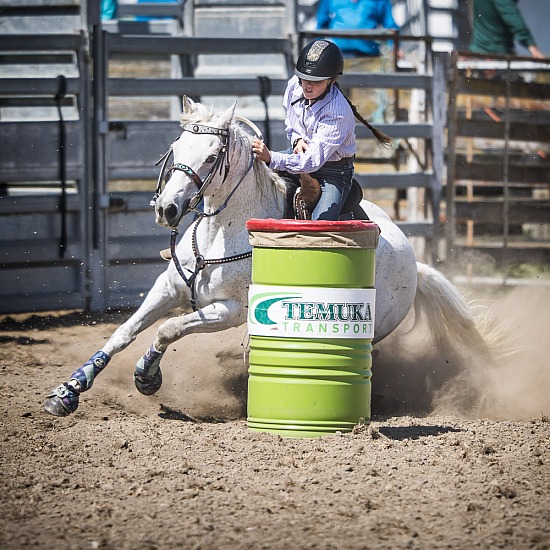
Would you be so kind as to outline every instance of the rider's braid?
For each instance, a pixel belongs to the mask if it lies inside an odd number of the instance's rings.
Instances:
[[[339,89],[346,100],[350,106],[355,117],[362,123],[372,132],[375,137],[383,146],[388,147],[392,141],[390,137],[380,130],[372,126],[358,111],[356,107],[346,95],[339,86],[338,82],[334,82],[334,85]]]

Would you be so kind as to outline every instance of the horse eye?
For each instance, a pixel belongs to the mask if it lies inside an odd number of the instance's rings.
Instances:
[[[208,163],[214,163],[216,161],[217,157],[216,155],[212,155],[208,156],[205,162]]]

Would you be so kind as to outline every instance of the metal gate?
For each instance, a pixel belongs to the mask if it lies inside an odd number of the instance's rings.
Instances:
[[[0,35],[0,50],[2,54],[0,112],[0,245],[2,252],[0,279],[0,310],[9,312],[88,307],[89,299],[87,277],[90,270],[91,242],[87,237],[90,232],[90,195],[87,191],[90,142],[86,121],[89,114],[90,82],[88,72],[87,42],[84,33],[61,35]]]
[[[149,203],[154,189],[155,161],[178,134],[177,121],[154,125],[143,123],[109,123],[106,111],[106,77],[104,33],[97,29],[93,37],[94,51],[90,52],[86,35],[16,35],[0,37],[0,47],[4,60],[19,61],[18,66],[4,62],[0,79],[0,152],[0,245],[2,252],[0,279],[0,313],[68,309],[102,310],[138,306],[157,275],[166,268],[157,252],[168,245],[169,233],[156,225]],[[108,179],[137,178],[131,167],[141,170],[139,177],[150,179],[150,191],[111,192],[108,188]],[[32,78],[20,78],[21,72],[36,75]]]
[[[156,225],[149,203],[156,183],[156,161],[180,132],[177,117],[169,115],[165,120],[124,119],[109,111],[109,105],[117,100],[159,101],[164,92],[173,100],[185,94],[197,97],[205,94],[267,97],[282,94],[287,76],[269,82],[269,90],[257,77],[221,79],[189,77],[165,80],[158,78],[116,78],[109,74],[110,64],[119,55],[127,61],[141,55],[165,59],[197,57],[200,52],[247,54],[253,49],[251,40],[171,36],[165,26],[153,25],[145,37],[127,32],[133,25],[124,25],[125,32],[106,33],[99,21],[98,2],[67,2],[67,6],[42,6],[34,12],[29,6],[10,8],[9,15],[13,20],[28,19],[22,29],[15,26],[10,35],[0,36],[0,243],[2,258],[0,265],[0,313],[71,309],[100,310],[137,307],[157,276],[166,268],[158,252],[169,245],[169,231]],[[287,38],[253,40],[254,49],[280,56],[284,73],[291,57],[291,40]],[[66,20],[57,33],[52,32],[58,20]],[[140,35],[147,23],[138,24]],[[44,20],[51,14],[51,27]],[[73,32],[74,27],[88,30]]]
[[[215,22],[226,12],[217,8],[219,3],[180,1],[178,7],[200,4],[190,35],[174,34],[158,25],[143,33],[147,22],[135,21],[139,34],[132,34],[126,22],[110,32],[99,21],[99,2],[67,0],[67,6],[51,5],[36,12],[36,33],[23,35],[21,29],[0,38],[0,243],[2,254],[0,265],[0,313],[71,309],[100,310],[137,307],[157,276],[166,268],[158,252],[169,245],[169,231],[156,225],[149,204],[158,175],[154,163],[181,131],[172,108],[162,116],[121,116],[116,106],[133,101],[147,109],[162,101],[172,105],[184,95],[196,98],[215,98],[216,105],[239,98],[239,109],[263,130],[272,149],[286,148],[285,130],[272,101],[279,105],[296,52],[298,34],[283,32],[293,25],[293,0],[245,1],[244,12],[252,10],[259,21],[263,5],[269,30],[277,19],[278,38],[271,29],[266,35],[256,25],[254,38],[238,35],[242,27],[239,12],[223,24],[227,37],[218,37]],[[433,121],[396,123],[382,128],[396,138],[413,138],[432,143],[432,162],[416,172],[368,174],[368,186],[400,188],[422,186],[438,191],[441,187],[442,145],[438,142],[444,119],[438,86],[432,85],[433,74],[350,74],[345,83],[357,86],[431,90]],[[152,60],[152,67],[175,59],[180,75],[134,74],[116,75],[114,69],[117,59],[129,65],[138,58]],[[433,193],[434,219],[402,227],[409,234],[432,239],[439,221],[437,195]],[[221,59],[228,59],[243,71],[216,76]],[[270,58],[269,68],[255,62],[252,73],[250,52]],[[55,22],[67,16],[77,32],[65,27],[55,34]],[[19,10],[26,15],[33,12],[27,5],[10,9],[11,16]],[[52,25],[45,24],[45,14],[52,14]],[[140,6],[153,11],[153,4]]]

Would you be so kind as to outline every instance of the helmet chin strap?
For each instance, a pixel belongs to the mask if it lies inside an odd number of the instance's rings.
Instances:
[[[312,99],[311,102],[315,102],[323,99],[327,96],[330,91],[334,81],[332,78],[331,81],[325,90],[321,95],[317,97]]]

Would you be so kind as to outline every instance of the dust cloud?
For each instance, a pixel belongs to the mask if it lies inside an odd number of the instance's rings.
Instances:
[[[503,420],[523,420],[550,414],[550,362],[545,348],[550,336],[550,288],[534,286],[516,288],[496,293],[492,291],[489,298],[485,298],[478,292],[472,304],[477,326],[487,347],[487,351],[465,345],[445,354],[435,353],[428,358],[429,368],[433,367],[426,379],[426,387],[432,390],[431,398],[434,411],[440,414],[451,413],[474,418],[487,418]]]
[[[451,346],[444,351],[437,349],[426,325],[421,322],[413,330],[414,319],[412,314],[395,332],[375,346],[373,354],[371,411],[373,419],[401,415],[455,414],[463,418],[505,420],[522,420],[550,415],[550,362],[546,348],[550,338],[550,287],[531,286],[484,292],[467,290],[463,293],[473,309],[477,325],[488,350],[479,349],[477,343],[459,342],[450,337]],[[192,334],[173,344],[167,351],[162,364],[164,382],[162,390],[155,396],[145,397],[138,394],[130,379],[136,361],[153,340],[157,327],[152,327],[138,337],[138,341],[120,354],[109,368],[111,374],[98,382],[102,390],[126,409],[143,412],[168,408],[198,418],[231,419],[246,417],[247,356],[246,325],[214,334]]]
[[[550,335],[550,287],[529,286],[516,288],[494,302],[479,315],[480,330],[489,344],[492,362],[468,365],[469,370],[480,369],[479,377],[484,384],[483,389],[484,402],[483,407],[486,416],[497,419],[521,420],[531,417],[537,417],[550,414],[550,361],[546,349]]]

